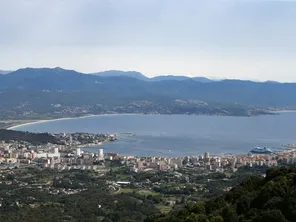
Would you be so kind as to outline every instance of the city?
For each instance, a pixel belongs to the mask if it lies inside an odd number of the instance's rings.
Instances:
[[[265,171],[276,166],[295,165],[295,158],[296,150],[291,147],[284,151],[276,153],[257,155],[212,155],[207,151],[203,155],[179,157],[137,157],[130,155],[125,156],[115,153],[106,153],[102,148],[102,143],[113,142],[117,140],[116,135],[76,133],[68,134],[54,134],[58,144],[32,144],[25,141],[0,141],[0,187],[10,192],[0,194],[4,197],[0,201],[0,210],[7,205],[7,201],[11,199],[10,205],[24,210],[28,203],[32,210],[39,205],[39,196],[41,191],[49,200],[59,195],[72,199],[91,192],[100,192],[107,192],[109,200],[99,203],[101,210],[99,214],[108,217],[114,214],[113,209],[106,206],[109,201],[119,201],[123,198],[131,198],[142,199],[143,203],[148,204],[147,200],[154,204],[150,207],[154,214],[158,212],[165,214],[186,204],[229,192],[232,188],[250,175],[265,177]],[[30,191],[24,199],[11,195],[18,189]],[[96,153],[85,151],[84,147],[95,147]],[[151,213],[143,212],[141,218],[147,217]],[[34,195],[30,194],[34,190]]]
[[[200,0],[196,1],[144,0],[0,0],[0,127],[0,222],[296,222],[296,137],[294,124],[296,120],[296,0]]]
[[[62,170],[78,169],[95,170],[108,170],[104,164],[104,160],[119,160],[123,163],[127,164],[133,172],[155,170],[165,171],[168,170],[176,170],[182,168],[190,168],[205,172],[235,172],[238,168],[247,166],[251,168],[261,166],[271,167],[281,165],[293,164],[296,163],[296,150],[292,147],[282,151],[269,154],[259,154],[233,155],[229,154],[225,155],[211,155],[206,151],[203,155],[179,157],[137,157],[130,155],[126,156],[115,153],[104,153],[103,149],[99,148],[103,142],[112,142],[116,140],[116,135],[93,134],[81,133],[75,133],[73,134],[57,134],[55,135],[63,145],[52,144],[34,145],[24,141],[0,141],[0,161],[2,168],[7,167],[11,168],[16,167],[34,165],[45,168],[50,168]],[[98,147],[98,151],[95,153],[84,151],[84,147],[94,147]]]

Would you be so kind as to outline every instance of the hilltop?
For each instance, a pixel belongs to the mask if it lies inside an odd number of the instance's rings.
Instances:
[[[148,80],[150,79],[141,73],[134,71],[124,71],[114,70],[110,70],[108,71],[93,73],[89,73],[92,75],[100,76],[103,77],[122,76],[134,78],[141,80],[149,81]]]

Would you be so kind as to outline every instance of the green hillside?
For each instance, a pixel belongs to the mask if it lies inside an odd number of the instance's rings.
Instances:
[[[152,216],[145,221],[148,222],[222,222],[280,222],[296,221],[296,167],[281,167],[268,170],[265,178],[255,177],[250,177],[227,193],[226,195],[209,200],[195,203],[189,203],[182,209],[174,211],[167,215],[162,215]]]

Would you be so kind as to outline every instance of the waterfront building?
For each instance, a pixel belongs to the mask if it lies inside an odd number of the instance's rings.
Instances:
[[[73,139],[71,134],[69,137],[69,145],[72,145],[73,143]]]
[[[57,148],[54,148],[54,152],[55,154],[59,154],[59,148],[55,147]]]
[[[204,160],[205,162],[209,162],[210,160],[210,156],[209,152],[205,152],[204,155]]]
[[[104,159],[104,156],[103,149],[99,149],[98,156],[100,160]]]
[[[76,155],[79,156],[81,155],[81,150],[82,149],[78,148],[76,150]]]

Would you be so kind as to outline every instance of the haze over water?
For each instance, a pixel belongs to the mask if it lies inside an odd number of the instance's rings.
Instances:
[[[151,156],[182,156],[202,154],[207,151],[212,154],[217,153],[246,153],[255,146],[279,147],[283,144],[296,143],[296,134],[294,124],[296,121],[296,112],[290,112],[277,115],[268,115],[252,117],[233,117],[211,116],[168,115],[117,115],[95,116],[84,118],[69,119],[38,123],[14,128],[18,130],[37,132],[49,132],[54,133],[63,132],[67,133],[76,132],[119,134],[119,141],[106,143],[101,146],[105,152],[115,152],[124,155]],[[86,150],[97,152],[98,147],[93,147]],[[123,133],[133,133],[136,135],[132,136]]]

